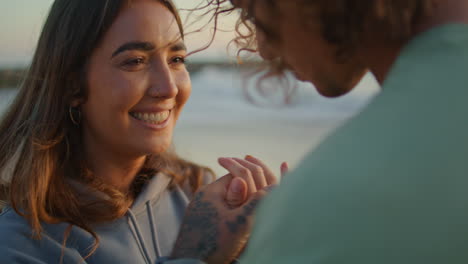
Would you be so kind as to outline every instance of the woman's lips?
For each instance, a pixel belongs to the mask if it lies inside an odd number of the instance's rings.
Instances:
[[[153,124],[159,124],[164,122],[169,118],[171,110],[167,110],[167,111],[147,113],[141,112],[131,112],[130,115],[138,120]]]
[[[165,110],[167,111],[153,112],[131,112],[130,115],[131,116],[138,121],[143,124],[147,127],[158,130],[166,127],[170,118],[172,111],[173,110]]]

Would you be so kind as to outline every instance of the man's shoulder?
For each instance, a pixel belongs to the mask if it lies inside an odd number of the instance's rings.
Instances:
[[[275,191],[264,201],[259,210],[257,221],[246,259],[249,263],[283,263],[279,260],[301,263],[305,260],[318,259],[331,259],[336,262],[344,262],[356,259],[356,251],[366,255],[360,263],[376,263],[380,257],[388,258],[390,263],[399,263],[404,257],[435,263],[430,259],[439,260],[453,256],[458,258],[467,257],[453,249],[463,247],[464,234],[468,233],[468,211],[456,209],[463,208],[468,196],[462,186],[468,186],[468,168],[460,158],[447,158],[447,152],[441,151],[442,142],[430,142],[428,137],[415,138],[411,141],[405,139],[408,135],[396,133],[400,128],[390,130],[396,134],[387,134],[390,138],[354,134],[354,140],[347,134],[365,130],[351,125],[332,137],[326,144],[307,156],[296,170],[292,171]],[[464,153],[461,146],[453,145],[452,150],[458,153]],[[415,245],[428,254],[420,254],[413,251]],[[390,252],[398,252],[400,259]],[[433,244],[442,244],[434,250]],[[360,142],[368,144],[360,147]],[[261,248],[262,255],[257,254]]]

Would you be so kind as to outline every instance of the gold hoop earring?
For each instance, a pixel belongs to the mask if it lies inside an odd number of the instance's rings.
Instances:
[[[81,112],[78,107],[71,107],[70,105],[69,109],[69,113],[70,119],[74,125],[79,126],[81,122]],[[75,112],[78,116],[79,117],[75,118],[74,114]]]

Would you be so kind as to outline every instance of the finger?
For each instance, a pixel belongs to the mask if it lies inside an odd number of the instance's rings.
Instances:
[[[245,203],[247,197],[248,189],[247,184],[243,179],[239,177],[234,177],[236,178],[233,178],[228,188],[226,195],[226,202],[229,207],[234,208],[238,207]]]
[[[257,190],[259,190],[268,185],[264,173],[263,168],[255,164],[245,160],[237,158],[234,158],[235,162],[236,161],[243,166],[250,170],[252,176],[254,180]]]
[[[289,164],[287,162],[283,162],[281,165],[280,172],[281,170],[281,179],[283,179],[283,178],[289,171]]]
[[[277,183],[277,179],[275,176],[275,175],[265,163],[258,159],[250,155],[247,155],[245,158],[246,160],[259,166],[262,168],[268,185]]]
[[[204,186],[197,191],[194,196],[191,202],[192,203],[198,200],[208,200],[212,203],[216,204],[223,207],[228,207],[226,200],[226,196],[229,186],[232,181],[233,177],[231,174],[228,174],[222,177],[221,177],[214,182]]]
[[[221,177],[220,177],[215,181],[202,187],[199,191],[203,191],[211,193],[222,194],[224,198],[226,194],[232,180],[233,180],[234,176],[231,174],[227,174]]]
[[[257,192],[256,186],[252,176],[250,170],[244,167],[240,164],[231,158],[219,158],[218,161],[220,165],[230,172],[233,176],[243,178],[247,184],[248,188],[248,195]]]

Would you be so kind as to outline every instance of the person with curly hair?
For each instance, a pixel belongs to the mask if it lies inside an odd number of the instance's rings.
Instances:
[[[213,193],[206,191],[190,205],[183,226],[190,226],[194,219],[203,219],[205,211],[219,215],[217,224],[189,230],[183,228],[172,252],[172,263],[228,263],[244,251],[239,262],[247,264],[304,263],[388,264],[398,263],[427,264],[468,262],[468,162],[468,125],[466,121],[468,90],[468,2],[463,0],[234,0],[232,6],[224,0],[208,0],[218,14],[240,9],[241,21],[250,31],[242,31],[237,41],[243,50],[256,50],[277,69],[292,71],[299,79],[313,83],[320,94],[329,97],[341,96],[351,91],[368,71],[373,73],[383,90],[363,111],[332,134],[316,149],[263,201],[258,210],[250,240],[245,239],[251,227],[251,205],[245,204],[241,214],[234,215],[219,202],[212,202]],[[216,236],[203,236],[209,231]]]

